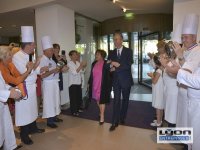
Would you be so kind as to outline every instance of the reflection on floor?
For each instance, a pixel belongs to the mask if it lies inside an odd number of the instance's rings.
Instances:
[[[137,128],[129,127],[120,125],[115,131],[109,133],[110,124],[106,123],[100,126],[97,121],[88,120],[75,117],[67,116],[60,116],[64,121],[63,123],[59,123],[57,129],[53,129],[47,128],[43,119],[40,122],[40,127],[44,127],[46,128],[46,132],[42,134],[35,134],[30,137],[34,140],[34,144],[29,146],[25,145],[20,150],[181,150],[181,145],[159,144],[156,143],[156,132],[152,130],[141,129]]]
[[[146,87],[143,85],[141,85],[136,83],[132,86],[130,94],[130,98],[128,99],[132,100],[141,101],[152,102],[152,92],[151,88],[147,87]],[[112,90],[111,95],[111,97],[114,98],[114,94]]]
[[[141,101],[152,102],[152,92],[151,88],[147,87],[146,87],[143,85],[141,85],[136,83],[132,86],[130,96],[130,100],[131,100]]]

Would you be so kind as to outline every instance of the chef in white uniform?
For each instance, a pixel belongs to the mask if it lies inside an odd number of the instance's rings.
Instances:
[[[200,54],[200,48],[197,44],[196,41],[198,29],[199,21],[199,16],[195,14],[189,14],[187,15],[186,15],[183,22],[182,33],[182,40],[183,46],[182,50],[180,46],[178,43],[174,43],[174,49],[177,55],[179,60],[179,65],[180,63],[183,69],[184,67],[187,71],[192,72],[197,69],[200,65],[200,58],[199,60]],[[188,106],[187,87],[184,85],[180,84],[179,87],[178,98],[177,117],[177,127],[186,127],[188,126],[187,122],[188,118],[187,110],[186,112]],[[185,49],[183,53],[183,48]]]
[[[60,100],[59,83],[58,85],[59,78],[59,74],[60,70],[61,69],[57,68],[55,61],[52,59],[53,53],[53,46],[51,40],[49,36],[46,36],[42,37],[42,43],[43,53],[44,53],[40,61],[39,68],[48,66],[49,68],[49,70],[42,74],[41,75],[42,81],[43,101],[43,118],[47,118],[47,126],[52,127],[50,128],[55,128],[58,126],[55,124],[56,120],[56,116],[60,114],[61,110],[60,109]]]
[[[34,133],[40,133],[44,132],[44,129],[38,129],[36,125],[36,120],[38,116],[37,100],[36,91],[36,84],[37,74],[36,70],[32,70],[32,71],[26,79],[25,81],[27,90],[27,98],[16,102],[15,105],[15,120],[16,126],[20,126],[20,133],[21,141],[24,143],[28,145],[33,144],[33,141],[30,139],[29,134]],[[14,55],[12,60],[14,64],[20,73],[23,74],[27,69],[26,65],[28,64],[26,63],[31,63],[33,62],[29,62],[29,55],[33,54],[34,52],[35,47],[34,38],[33,27],[31,26],[23,26],[21,27],[22,41],[21,50],[19,51]]]
[[[18,99],[21,97],[21,93],[17,91],[13,88],[10,90],[8,90],[9,86],[5,84],[5,82],[0,72],[0,147],[3,146],[3,150],[12,150],[16,148],[17,148],[16,140],[14,132],[13,125],[9,109],[7,103],[8,98],[11,98]]]
[[[188,98],[187,109],[186,111],[188,116],[187,119],[187,126],[189,127],[193,127],[193,144],[191,145],[189,145],[188,150],[199,150],[200,148],[200,126],[200,67],[199,67],[192,73],[191,73],[182,69],[179,70],[177,77],[177,81],[182,84],[186,85],[188,88],[187,87]]]

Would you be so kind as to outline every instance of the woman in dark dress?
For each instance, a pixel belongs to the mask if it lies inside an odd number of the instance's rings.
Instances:
[[[89,88],[89,97],[97,102],[98,106],[99,106],[100,116],[99,124],[102,125],[104,122],[104,118],[105,104],[108,103],[109,103],[110,99],[111,86],[110,69],[110,64],[105,60],[106,54],[107,53],[103,50],[97,50],[95,54],[95,60],[92,64],[92,66],[89,81],[88,80]]]
[[[54,44],[53,45],[53,54],[52,58],[56,64],[62,59],[65,61],[66,61],[66,65],[67,63],[67,61],[65,56],[61,55],[62,56],[59,55],[60,49],[60,45],[56,43]],[[59,90],[62,91],[63,89],[63,76],[61,71],[59,74]],[[56,116],[55,118],[55,122],[62,122],[64,121]]]

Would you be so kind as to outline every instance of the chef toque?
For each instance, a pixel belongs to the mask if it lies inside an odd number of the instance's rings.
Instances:
[[[187,15],[186,15],[183,22],[182,33],[183,34],[192,34],[196,35],[198,31],[199,20],[199,16],[196,14],[189,14]]]
[[[34,38],[33,27],[31,26],[21,26],[21,34],[22,42],[24,43],[29,42],[27,43],[34,42]]]
[[[49,36],[46,36],[42,37],[42,41],[41,39],[43,51],[50,48],[53,48],[52,41],[51,43],[51,38]]]

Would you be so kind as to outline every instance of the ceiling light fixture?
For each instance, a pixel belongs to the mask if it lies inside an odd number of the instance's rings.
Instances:
[[[122,8],[122,11],[125,12],[128,10],[126,8]]]
[[[0,26],[0,30],[2,28],[4,28]]]
[[[110,0],[114,3],[116,3],[117,0]]]
[[[133,19],[134,19],[134,13],[132,12],[129,12],[125,13],[125,18],[130,20]]]

